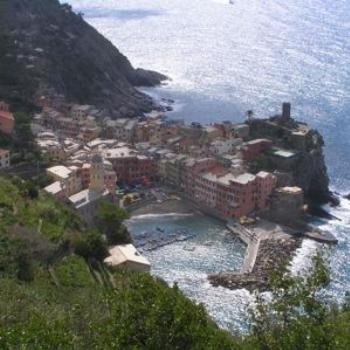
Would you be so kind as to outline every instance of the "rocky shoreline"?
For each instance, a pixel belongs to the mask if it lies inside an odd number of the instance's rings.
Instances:
[[[252,273],[226,272],[215,273],[208,275],[208,279],[213,286],[220,286],[234,290],[235,289],[246,289],[251,292],[256,291],[254,290],[264,291],[268,290],[269,284],[269,278],[271,274],[279,269],[283,269],[287,267],[293,256],[297,248],[301,246],[302,239],[294,236],[288,236],[290,237],[266,239],[260,242],[259,251]]]

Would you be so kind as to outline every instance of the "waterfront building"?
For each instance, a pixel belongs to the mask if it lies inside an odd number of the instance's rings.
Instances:
[[[247,215],[256,210],[265,210],[268,206],[268,200],[273,191],[276,186],[276,178],[272,173],[261,172],[256,175],[245,173],[237,175],[230,172],[220,170],[200,174],[195,180],[194,199],[199,205],[203,204],[206,207],[212,209],[214,214],[217,214],[223,218],[230,218],[234,217],[238,218]]]
[[[165,181],[167,185],[180,189],[183,184],[183,180],[185,176],[184,171],[184,164],[187,158],[187,156],[183,154],[177,154],[175,157],[168,159],[165,165]]]
[[[124,268],[130,270],[140,272],[149,272],[151,267],[150,263],[144,256],[139,253],[135,247],[131,244],[124,245],[118,245],[110,248],[109,253],[111,255],[104,259],[104,263],[112,267]]]
[[[270,215],[272,220],[279,223],[287,225],[295,225],[302,220],[304,213],[304,194],[302,189],[298,187],[293,187],[289,186],[287,187],[283,187],[277,188],[272,197],[271,202],[271,206]]]
[[[201,158],[197,159],[193,158],[188,158],[184,164],[185,168],[182,179],[181,184],[184,193],[188,198],[193,199],[195,198],[195,187],[196,179],[198,179],[201,173],[210,171],[220,166],[217,160],[213,158]]]

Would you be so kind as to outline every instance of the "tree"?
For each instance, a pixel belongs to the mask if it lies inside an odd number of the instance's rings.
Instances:
[[[255,349],[281,349],[285,350],[304,349],[339,349],[337,344],[344,343],[350,346],[350,335],[346,335],[346,331],[339,332],[338,323],[332,318],[339,317],[339,309],[324,302],[319,294],[321,288],[325,287],[329,282],[329,272],[322,258],[318,255],[313,260],[313,272],[305,277],[292,277],[289,272],[285,274],[275,273],[271,278],[271,300],[268,301],[260,296],[257,296],[257,305],[252,311],[251,335],[247,341],[253,344]],[[350,327],[350,318],[348,318],[346,327]]]
[[[33,262],[29,255],[25,253],[21,254],[17,257],[17,264],[18,268],[17,275],[18,279],[22,281],[29,282],[34,280],[34,273]]]
[[[122,224],[123,221],[129,218],[128,213],[123,209],[118,207],[112,203],[108,202],[101,202],[98,211],[97,219],[98,223],[97,225],[100,230],[107,238],[109,244],[123,244],[131,242],[131,238],[129,233],[125,227]]]
[[[101,235],[96,231],[90,231],[80,239],[74,243],[74,250],[76,254],[87,259],[94,258],[100,261],[102,261],[108,254],[107,246]]]

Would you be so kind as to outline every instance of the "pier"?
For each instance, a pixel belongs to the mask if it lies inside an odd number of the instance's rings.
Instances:
[[[243,226],[239,224],[232,221],[229,221],[226,226],[230,231],[239,236],[239,237],[247,246],[247,248],[243,264],[241,269],[241,273],[248,273],[252,272],[255,265],[255,263],[259,250],[260,243],[260,239],[258,235],[254,231],[250,230]]]

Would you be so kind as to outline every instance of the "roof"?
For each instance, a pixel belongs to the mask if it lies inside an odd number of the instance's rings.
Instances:
[[[63,179],[65,179],[69,177],[71,175],[72,171],[72,170],[65,166],[53,166],[55,167],[48,168],[47,171],[48,172],[55,176],[59,177]]]
[[[278,150],[274,151],[274,155],[284,158],[289,158],[294,157],[296,153],[294,152],[281,149],[276,149]]]
[[[251,181],[253,181],[255,180],[255,176],[251,174],[247,173],[237,176],[233,182],[236,182],[242,184],[246,184]]]
[[[270,176],[271,173],[263,171],[261,171],[256,175],[261,178],[265,178],[269,176]]]
[[[8,154],[9,154],[9,150],[4,149],[0,148],[0,156],[2,156]]]
[[[109,251],[110,256],[104,259],[104,262],[109,265],[116,266],[117,266],[126,262],[131,262],[143,265],[150,266],[150,262],[143,256],[142,256],[132,244],[128,244],[124,245],[119,245],[112,247]]]
[[[246,142],[246,145],[252,145],[262,143],[271,143],[272,145],[272,141],[267,139],[255,139],[253,140],[252,140],[248,142]]]
[[[210,172],[203,175],[204,178],[210,181],[212,181],[222,185],[229,186],[231,182],[242,184],[244,185],[249,183],[250,181],[254,181],[256,176],[249,173],[245,173],[237,176],[231,173],[227,173],[227,174],[221,176],[217,176],[217,175],[211,172]]]
[[[93,202],[108,195],[110,191],[107,191],[101,192],[89,189],[86,189],[82,191],[69,197],[69,201],[73,204],[76,209],[78,209],[84,206],[89,203]]]
[[[131,148],[126,146],[127,147],[122,147],[112,148],[104,151],[104,156],[107,158],[119,158],[134,157],[137,155],[137,151],[132,149]]]
[[[59,193],[63,190],[62,185],[60,181],[57,181],[44,188],[44,191],[53,195],[55,195]]]
[[[2,118],[11,119],[9,120],[14,120],[13,114],[9,112],[0,110],[0,117]]]
[[[303,193],[303,190],[299,187],[296,186],[292,187],[283,187],[278,189],[277,191],[280,192],[292,194],[299,194]]]

